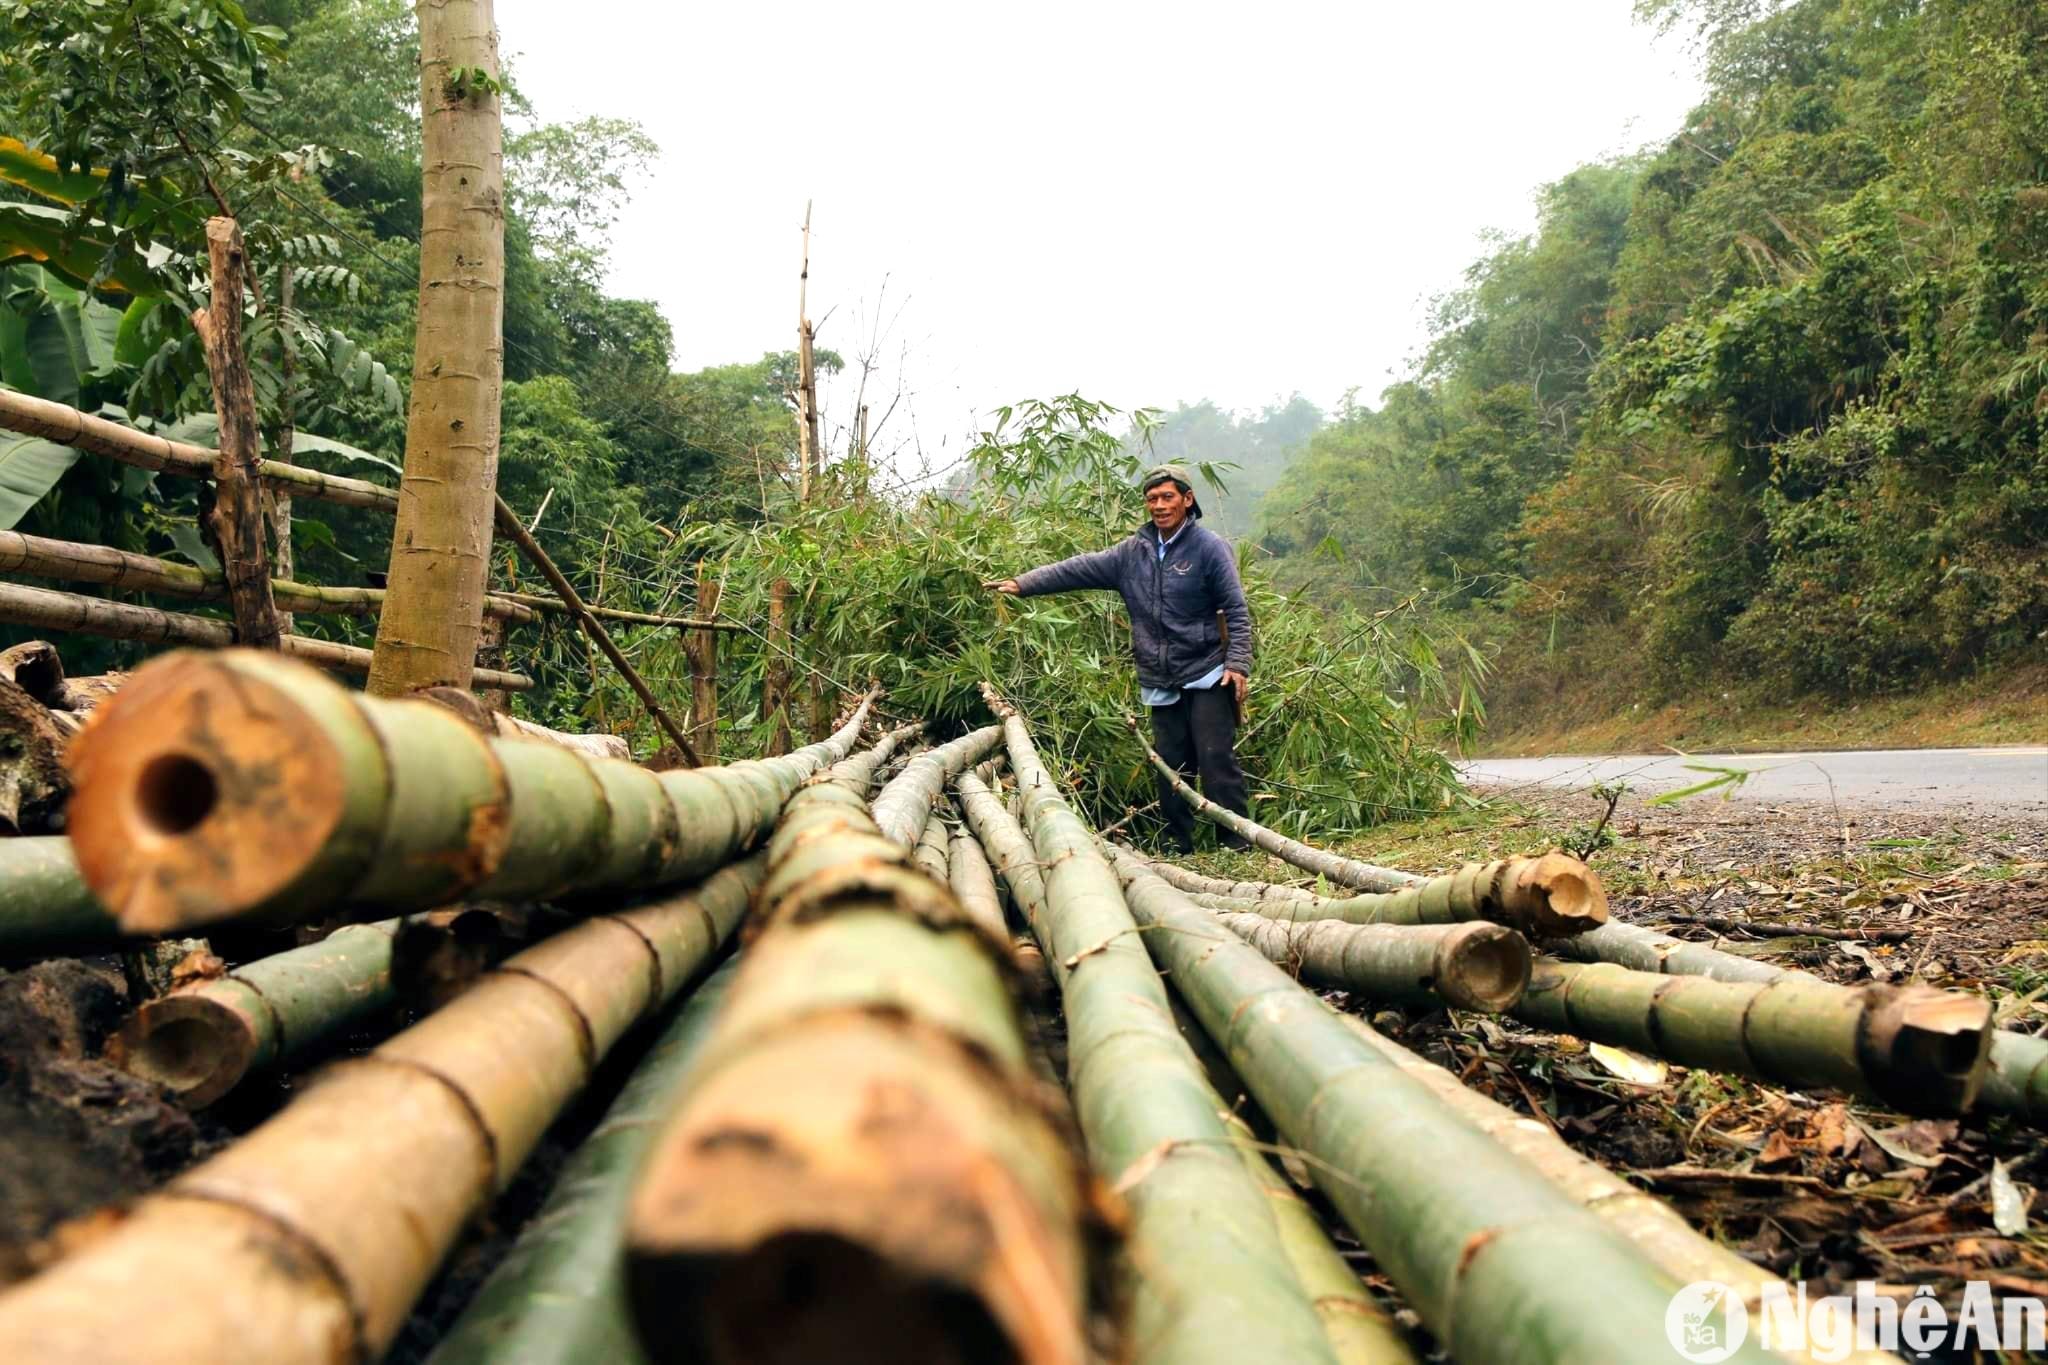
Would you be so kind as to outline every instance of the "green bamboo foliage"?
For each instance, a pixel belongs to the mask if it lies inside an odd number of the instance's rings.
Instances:
[[[647,1359],[634,1332],[626,1295],[622,1246],[633,1182],[692,1062],[705,1043],[736,970],[736,960],[727,963],[690,994],[595,1129],[564,1166],[548,1200],[429,1359],[433,1365],[644,1365]]]
[[[1021,720],[1012,715],[1003,724],[1009,759],[1021,790],[1043,886],[1043,904],[1027,912],[1061,987],[1069,1034],[1068,1083],[1095,1168],[1127,1199],[1131,1212],[1129,1279],[1131,1350],[1140,1361],[1333,1361],[1334,1351],[1284,1247],[1266,1196],[1250,1177],[1223,1117],[1227,1111],[1174,1025],[1165,991],[1136,931],[1116,878],[1095,847],[1092,834],[1059,796]],[[985,791],[963,779],[958,785],[978,830],[994,825],[1001,812]],[[1001,846],[990,849],[1006,873],[1014,863]]]
[[[989,726],[913,756],[900,773],[875,797],[872,808],[875,822],[886,838],[907,847],[915,844],[946,784],[953,776],[980,761],[1002,739],[999,727]]]
[[[732,935],[763,872],[758,857],[722,870],[697,889],[577,925],[509,959],[453,1002],[360,1059],[337,1063],[267,1123],[139,1203],[116,1230],[0,1297],[0,1359],[81,1365],[134,1357],[137,1323],[149,1324],[148,1358],[163,1365],[325,1365],[376,1358],[390,1344],[462,1227],[488,1199],[502,1192],[550,1123],[628,1027],[681,992]]]
[[[1315,984],[1347,990],[1377,1001],[1498,1013],[1515,1006],[1530,981],[1531,952],[1522,936],[1500,925],[1476,922],[1451,925],[1355,925],[1326,920],[1290,923],[1255,914],[1225,914],[1218,917],[1224,925],[1271,960]]]
[[[1282,1134],[1314,1159],[1315,1179],[1453,1357],[1466,1363],[1677,1359],[1664,1348],[1664,1313],[1679,1283],[1643,1262],[1628,1245],[1527,1166],[1490,1141],[1357,1037],[1327,1006],[1155,875],[1127,863],[1129,901],[1150,949]],[[1751,1345],[1730,1359],[1769,1359]],[[1598,1285],[1597,1311],[1588,1310],[1586,1285]]]
[[[847,755],[868,708],[830,739],[782,758],[664,774],[534,741],[484,737],[452,712],[426,701],[374,699],[349,692],[314,669],[257,651],[171,654],[140,669],[72,746],[71,834],[86,882],[129,932],[165,932],[230,919],[295,922],[346,910],[422,909],[464,896],[513,900],[682,883],[700,877],[766,836],[784,800],[811,774]]]
[[[119,946],[123,937],[115,920],[101,907],[84,882],[70,840],[63,835],[0,838],[0,958],[110,949]]]
[[[1982,997],[1921,987],[1843,987],[1791,972],[1767,983],[1728,983],[1695,976],[1659,976],[1612,965],[1539,961],[1529,991],[1513,1014],[1546,1029],[1633,1049],[1689,1066],[1746,1075],[1793,1088],[1832,1088],[1871,1098],[1911,1112],[1950,1116],[1966,1111],[1978,1095],[1993,1031],[1990,1003]]]
[[[902,1359],[994,1359],[1079,1363],[1086,1355],[1083,1327],[1092,1281],[1083,1228],[1087,1199],[1082,1167],[1041,1104],[1008,985],[1008,942],[978,927],[945,889],[910,866],[910,851],[881,833],[856,793],[829,782],[810,784],[791,801],[770,844],[771,873],[758,898],[764,913],[719,1020],[661,1133],[632,1201],[628,1239],[629,1284],[638,1329],[654,1355],[736,1360],[831,1358],[880,1331]]]
[[[201,1108],[216,1102],[250,1074],[286,1066],[332,1036],[391,1009],[395,999],[391,971],[394,940],[403,921],[394,919],[369,924],[347,925],[317,943],[255,961],[232,972],[148,1001],[121,1026],[109,1043],[110,1061],[171,1091],[186,1107]]]

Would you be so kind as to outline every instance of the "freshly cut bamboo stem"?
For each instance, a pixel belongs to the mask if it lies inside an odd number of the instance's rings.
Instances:
[[[107,1055],[116,1065],[168,1089],[186,1107],[201,1108],[216,1102],[252,1073],[283,1066],[330,1037],[389,1008],[395,1001],[391,970],[393,942],[403,920],[344,926],[322,941],[253,962],[223,976],[150,1000],[132,1015],[111,1039]]]
[[[430,1365],[645,1365],[647,1358],[632,1327],[623,1269],[622,1245],[634,1179],[688,1071],[707,1039],[737,968],[733,958],[688,996],[590,1136],[565,1163],[548,1200],[430,1356]]]
[[[1409,875],[1336,855],[1292,839],[1214,803],[1198,793],[1149,746],[1145,747],[1150,762],[1198,813],[1287,862],[1324,877],[1337,884],[1365,891],[1395,891],[1417,880]],[[1135,719],[1131,726],[1136,734]]]
[[[1466,1363],[1641,1359],[1663,1338],[1665,1312],[1679,1283],[1647,1265],[1613,1232],[1466,1123],[1363,1042],[1323,1003],[1144,867],[1126,861],[1130,909],[1148,930],[1145,943],[1285,1137],[1313,1158],[1315,1179],[1452,1357]],[[1580,1287],[1599,1285],[1599,1310],[1589,1312]],[[1768,1359],[1747,1345],[1730,1359]]]
[[[227,622],[24,585],[0,583],[0,621],[32,628],[159,644],[186,644],[221,649],[235,644],[235,629]],[[288,636],[277,641],[284,653],[324,668],[360,674],[368,670],[370,650],[303,636]],[[531,690],[532,680],[520,674],[490,670],[475,671],[476,684],[516,691]]]
[[[1952,1116],[1970,1108],[1982,1083],[1992,1032],[1991,1005],[1981,997],[1920,987],[1844,987],[1792,972],[1767,983],[1726,983],[1693,976],[1663,976],[1605,964],[1585,964],[1539,961],[1528,993],[1512,1013],[1538,1027],[1637,1050],[1684,1065],[1740,1074],[1799,1089],[1830,1088],[1869,1097],[1911,1112]]]
[[[731,936],[764,869],[757,858],[718,872],[697,890],[580,924],[510,959],[455,1001],[360,1059],[337,1063],[270,1121],[140,1203],[118,1229],[0,1297],[0,1359],[79,1365],[133,1357],[137,1322],[151,1323],[148,1357],[162,1365],[330,1365],[376,1358],[390,1343],[469,1216],[508,1183],[549,1124],[629,1026],[679,993]]]
[[[915,866],[942,884],[951,886],[950,871],[949,836],[936,808],[932,808],[912,849],[912,860]]]
[[[623,623],[689,630],[738,633],[747,630],[745,626],[735,622],[708,617],[695,617],[653,614],[586,603],[584,610],[601,620],[616,621]],[[558,599],[534,594],[507,591],[493,594],[495,599],[542,614],[571,615],[570,609]]]
[[[809,785],[791,800],[770,844],[770,874],[757,899],[765,910],[719,1020],[654,1148],[633,1200],[628,1233],[628,1279],[639,1333],[657,1357],[740,1362],[845,1359],[1081,1361],[1089,1272],[1081,1226],[1087,1201],[1080,1166],[1041,1107],[1005,975],[1008,941],[985,934],[943,888],[911,868],[908,851],[882,836],[857,794],[828,781]]]
[[[1223,1117],[1227,1110],[1175,1026],[1163,985],[1142,944],[1115,877],[1086,827],[1060,797],[1021,719],[1011,712],[1003,720],[1008,757],[1025,802],[1028,826],[1043,880],[1043,903],[1027,914],[1061,989],[1069,1032],[1067,1074],[1077,1116],[1096,1168],[1130,1203],[1131,1346],[1138,1360],[1163,1362],[1334,1361],[1334,1354],[1310,1299],[1288,1258],[1264,1191],[1251,1179]],[[995,804],[963,778],[959,784],[980,825],[996,825]],[[991,848],[1000,866],[1007,855]]]
[[[507,738],[540,740],[592,757],[631,761],[630,747],[623,737],[607,734],[575,734],[562,732],[511,716],[488,706],[474,692],[452,687],[432,687],[415,694],[420,698],[441,705],[466,720],[485,735]]]
[[[297,923],[345,906],[352,913],[428,908],[466,895],[515,901],[687,882],[722,864],[770,831],[782,804],[807,776],[846,754],[867,709],[830,740],[779,760],[663,774],[529,740],[488,740],[448,709],[418,700],[381,700],[349,692],[309,669],[255,651],[167,656],[141,669],[69,748],[75,789],[69,828],[87,884],[129,932],[161,932],[233,918]]]
[[[1513,1007],[1529,984],[1532,958],[1526,939],[1504,926],[1479,922],[1450,925],[1355,925],[1326,920],[1289,923],[1255,914],[1222,914],[1220,922],[1278,965],[1297,969],[1304,980],[1357,993],[1374,1000],[1498,1013]]]
[[[884,735],[876,744],[833,765],[823,778],[866,800],[878,772],[886,766],[900,745],[921,730],[922,722],[903,726]]]
[[[950,884],[963,909],[988,933],[1000,936],[1006,932],[1006,923],[993,873],[982,845],[970,831],[964,827],[953,831],[948,852],[948,872]]]
[[[873,802],[873,817],[885,837],[906,848],[915,844],[948,780],[981,760],[1002,740],[1000,727],[990,726],[970,733],[948,743],[914,755],[902,772],[879,792]]]
[[[2014,1115],[2036,1126],[2048,1126],[2048,1038],[1997,1029],[1990,1044],[1988,1070],[1976,1102],[1978,1110]]]
[[[120,946],[124,936],[114,918],[94,898],[81,875],[69,838],[60,835],[0,838],[0,957],[11,958],[72,952],[106,951]]]
[[[1705,944],[1688,942],[1644,927],[1612,921],[1571,941],[1549,945],[1553,950],[1582,962],[1604,962],[1645,972],[1707,977],[1718,981],[1766,983],[1785,975],[1787,970],[1771,964],[1726,953]]]
[[[1173,863],[1153,858],[1124,843],[1109,841],[1109,846],[1115,851],[1143,863],[1156,875],[1178,889],[1191,894],[1205,894],[1249,902],[1267,901],[1319,905],[1329,904],[1334,898],[1319,895],[1306,889],[1263,882],[1239,881],[1205,876]],[[1416,884],[1426,879],[1417,877],[1412,879]]]
[[[1462,1083],[1456,1076],[1371,1029],[1364,1021],[1346,1014],[1342,1021],[1361,1039],[1410,1078],[1425,1086],[1438,1101],[1525,1163],[1577,1204],[1594,1214],[1676,1282],[1714,1281],[1731,1287],[1753,1315],[1759,1311],[1768,1286],[1785,1287],[1779,1278],[1697,1231],[1669,1205],[1576,1152],[1546,1124],[1518,1114]],[[1860,1365],[1896,1364],[1896,1358],[1878,1350],[1858,1350],[1846,1358]],[[1805,1351],[1780,1350],[1778,1356],[1807,1365],[1819,1365],[1817,1358]]]

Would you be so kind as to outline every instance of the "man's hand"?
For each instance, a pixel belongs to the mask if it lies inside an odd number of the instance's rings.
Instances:
[[[1015,578],[997,580],[987,580],[982,583],[982,587],[1004,595],[1018,595],[1020,586]]]
[[[1239,706],[1242,707],[1248,697],[1249,681],[1245,675],[1235,670],[1226,669],[1222,678],[1222,684],[1235,692]]]

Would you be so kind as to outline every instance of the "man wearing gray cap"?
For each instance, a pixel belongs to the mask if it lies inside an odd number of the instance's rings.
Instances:
[[[1192,781],[1198,774],[1206,796],[1239,814],[1247,811],[1244,779],[1232,747],[1252,665],[1252,625],[1231,547],[1224,539],[1197,524],[1202,514],[1186,469],[1169,463],[1149,469],[1140,484],[1150,522],[1119,544],[983,585],[998,592],[1024,597],[1090,589],[1118,591],[1128,610],[1141,697],[1151,711],[1154,746],[1165,760]],[[1161,777],[1158,792],[1174,845],[1182,852],[1193,851],[1193,812]],[[1242,839],[1225,833],[1227,846],[1244,847]]]

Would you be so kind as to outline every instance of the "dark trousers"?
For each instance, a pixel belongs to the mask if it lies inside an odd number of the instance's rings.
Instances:
[[[1165,761],[1192,784],[1199,775],[1201,789],[1210,801],[1242,815],[1248,812],[1244,777],[1233,750],[1237,722],[1235,695],[1226,685],[1211,688],[1182,690],[1179,700],[1172,706],[1150,708],[1154,747]],[[1158,779],[1159,800],[1174,844],[1183,852],[1193,849],[1194,811],[1162,775]],[[1244,847],[1243,840],[1225,831],[1221,839],[1228,847]]]

